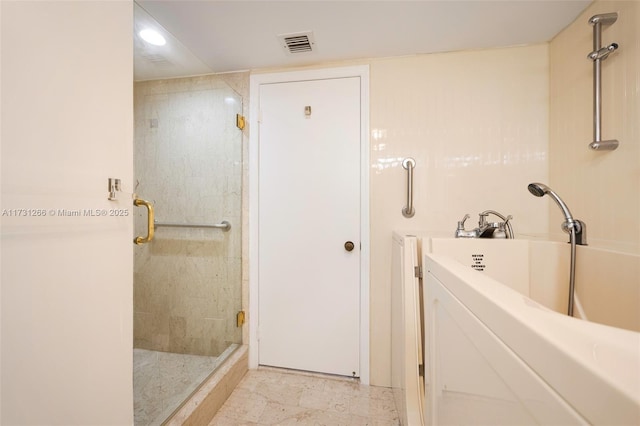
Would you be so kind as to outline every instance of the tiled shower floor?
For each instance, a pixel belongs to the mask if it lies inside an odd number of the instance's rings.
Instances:
[[[356,380],[329,376],[308,374],[277,369],[261,367],[255,371],[250,369],[208,426],[292,425],[363,426],[395,426],[400,424],[395,406],[392,390],[388,388],[362,385]]]
[[[134,419],[135,425],[159,425],[197,388],[237,345],[233,345],[219,357],[212,357],[169,353],[139,349],[135,349],[133,354],[134,362],[133,368],[134,380]]]

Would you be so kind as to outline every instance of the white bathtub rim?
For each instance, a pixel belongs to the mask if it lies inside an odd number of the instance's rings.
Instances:
[[[596,239],[590,238],[587,245],[578,246],[578,250],[601,250],[615,254],[619,254],[629,256],[640,256],[640,248],[638,244],[621,242],[616,240]],[[515,233],[515,240],[521,241],[523,240],[540,243],[568,244],[569,239],[568,235],[562,232],[552,233],[519,232],[521,233]],[[414,236],[425,239],[440,238],[446,238],[455,239],[455,225],[451,231],[431,230],[417,230],[413,229],[393,231],[394,236]],[[483,241],[511,241],[508,239],[479,239]],[[461,240],[469,240],[462,238]]]
[[[485,275],[475,271],[447,256],[434,254],[426,254],[424,267],[434,275],[509,347],[515,352],[567,401],[592,422],[599,423],[615,422],[611,415],[621,415],[620,420],[632,418],[640,419],[640,333],[571,318],[553,311]],[[509,326],[510,322],[517,322],[524,332],[518,334]],[[594,399],[592,390],[596,390],[602,401]],[[451,275],[464,284],[454,283],[449,279]],[[594,358],[594,354],[607,357],[607,361]],[[631,364],[631,372],[625,367]],[[547,362],[551,358],[558,362]]]
[[[611,345],[616,346],[618,350],[631,354],[635,349],[635,355],[640,355],[640,340],[640,333],[597,323],[585,321],[558,313],[527,297],[486,275],[480,274],[448,256],[427,253],[427,256],[444,265],[456,268],[454,274],[464,280],[475,280],[470,283],[478,295],[486,293],[489,300],[514,317],[527,325],[528,314],[533,313],[537,320],[546,321],[551,321],[551,324],[565,327],[567,323],[585,338],[592,340],[596,335]],[[556,334],[548,336],[560,346],[564,346],[568,349],[574,348],[567,341],[575,338],[578,334],[574,333],[564,336],[564,341]],[[628,375],[619,374],[620,379],[628,378]],[[617,376],[613,371],[610,375]],[[637,398],[640,402],[640,394]],[[543,333],[545,337],[547,333]]]

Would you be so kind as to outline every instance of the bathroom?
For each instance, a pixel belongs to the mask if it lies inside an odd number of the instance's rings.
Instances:
[[[370,76],[370,303],[370,384],[390,386],[391,331],[388,298],[390,283],[391,231],[398,229],[455,231],[456,224],[466,212],[473,216],[489,208],[512,215],[516,235],[549,235],[551,239],[563,241],[560,214],[550,200],[532,197],[527,190],[528,182],[547,182],[571,207],[573,213],[589,225],[589,244],[629,253],[640,253],[640,165],[638,79],[640,55],[640,9],[637,2],[595,2],[580,14],[572,24],[547,43],[491,49],[334,62],[313,68],[368,65]],[[603,74],[604,137],[619,139],[620,147],[614,152],[597,152],[587,149],[592,139],[592,69],[586,57],[591,48],[591,30],[586,22],[591,15],[618,10],[620,20],[604,32],[606,42],[616,41],[621,47],[605,64]],[[6,304],[27,302],[4,289],[17,273],[3,272],[3,377],[30,348],[18,345],[7,323],[15,312]],[[406,157],[415,157],[415,216],[411,220],[403,217],[405,173],[400,162]],[[14,385],[2,383],[3,415],[13,419],[15,399],[27,394],[32,387]],[[246,103],[243,107],[248,120],[250,72],[231,77]],[[124,166],[108,172],[121,178],[126,191],[134,192],[134,179]],[[38,371],[28,376],[30,381],[51,377],[53,383],[64,380],[61,375]],[[12,259],[10,241],[3,237],[3,266]],[[15,194],[31,188],[23,183],[12,188]],[[92,158],[99,154],[83,151],[78,160]],[[248,278],[245,270],[243,297],[247,298]],[[122,225],[120,231],[133,236],[133,228]],[[116,154],[125,156],[126,147],[117,145]],[[69,177],[68,187],[83,186]],[[8,203],[3,182],[3,208]],[[49,362],[51,366],[65,365],[63,361]],[[124,418],[106,413],[103,418]],[[79,354],[86,354],[87,349],[77,348]],[[84,395],[74,387],[70,393]],[[37,404],[45,396],[35,395]],[[80,355],[71,358],[81,364]],[[83,380],[74,380],[81,389]],[[131,375],[130,365],[123,370]],[[242,196],[249,197],[245,186]],[[249,309],[246,299],[242,308]],[[51,391],[59,388],[49,385]]]

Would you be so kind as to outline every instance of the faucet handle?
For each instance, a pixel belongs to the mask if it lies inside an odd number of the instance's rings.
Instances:
[[[482,227],[486,225],[487,224],[486,219],[488,217],[489,213],[484,212],[479,214],[479,227]]]
[[[465,214],[465,215],[461,221],[458,221],[458,230],[464,230],[464,224],[466,220],[470,218],[470,216],[469,214]]]

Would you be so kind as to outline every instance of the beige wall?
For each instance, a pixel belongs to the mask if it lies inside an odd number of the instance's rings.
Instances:
[[[471,215],[466,228],[477,226],[477,213],[489,209],[512,215],[515,233],[544,233],[547,228],[547,205],[529,194],[526,187],[531,181],[547,181],[548,111],[548,49],[545,45],[437,54],[375,60],[371,63],[371,384],[390,385],[390,280],[391,238],[393,230],[436,230],[454,233],[457,222],[466,212]],[[401,166],[402,158],[415,157],[415,218],[407,219],[400,214],[405,202],[406,171]]]
[[[226,219],[233,225],[230,233],[211,229],[157,228],[153,244],[135,247],[134,292],[134,347],[182,353],[217,356],[232,343],[241,343],[242,333],[236,325],[236,313],[241,309],[242,179],[242,134],[235,124],[236,113],[242,112],[242,97],[229,87],[219,75],[137,83],[135,89],[135,175],[138,196],[154,201],[156,218],[160,222],[189,223],[216,223]],[[139,208],[136,212],[136,230],[140,236],[145,233],[146,212]]]
[[[3,215],[1,244],[1,376],[0,425],[133,425],[132,352],[132,216],[110,216],[133,209],[130,196],[119,192],[115,201],[108,201],[107,178],[120,178],[125,188],[132,186],[133,119],[132,90],[133,44],[133,2],[0,2],[2,62],[1,209],[35,209],[47,215],[15,216]],[[80,211],[79,215],[63,216],[57,210]]]
[[[608,247],[640,254],[640,1],[597,1],[592,5],[550,43],[550,123],[549,184],[567,203],[575,217],[587,222],[589,245]],[[592,140],[593,64],[585,57],[592,49],[592,27],[587,22],[592,15],[618,11],[618,20],[612,26],[604,27],[602,34],[603,46],[616,41],[621,47],[602,63],[602,93],[603,139],[618,139],[621,145],[614,151],[592,151],[587,146]],[[558,234],[562,217],[556,205],[549,205],[550,232]]]

